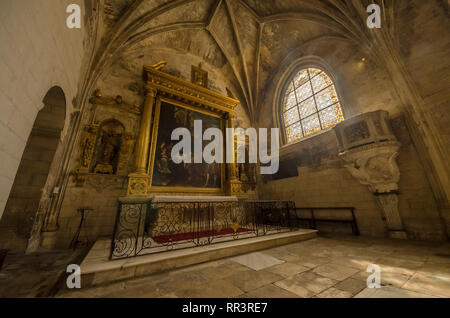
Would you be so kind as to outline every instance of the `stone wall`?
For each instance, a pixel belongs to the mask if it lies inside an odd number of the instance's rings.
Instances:
[[[302,51],[292,53],[291,66],[304,67],[310,65],[315,65],[327,70],[334,79],[346,118],[363,113],[381,109],[389,112],[394,133],[402,145],[398,159],[400,174],[400,183],[399,208],[407,233],[411,239],[430,240],[444,240],[450,219],[436,197],[425,149],[415,143],[402,100],[401,92],[396,89],[387,71],[367,55],[363,49],[344,41],[319,41],[309,45],[305,45]],[[338,156],[337,140],[332,130],[281,148],[280,166],[284,162],[296,166],[298,174],[291,172],[284,176],[272,178],[261,177],[258,189],[261,199],[273,199],[294,200],[299,207],[354,206],[359,227],[363,235],[383,236],[387,233],[382,211],[373,195],[346,171],[341,160]],[[442,55],[445,51],[443,42],[430,40],[433,28],[445,33],[438,24],[445,24],[442,20],[443,13],[435,6],[424,4],[424,10],[412,19],[416,24],[425,23],[426,31],[415,28],[417,35],[408,34],[407,42],[412,51],[404,57],[425,100],[430,103],[430,112],[435,111],[434,115],[445,140],[447,135],[447,127],[443,127],[450,117],[448,110],[448,77],[445,72],[448,67],[448,57]],[[285,64],[274,75],[272,84],[267,87],[258,120],[261,127],[271,127],[278,126],[276,119],[278,115],[278,94],[285,78],[287,68]],[[329,230],[346,230],[337,225],[325,228]],[[430,60],[430,54],[435,54],[442,59]],[[432,82],[431,78],[439,78],[438,82]]]
[[[443,148],[446,152],[447,159],[450,160],[450,76],[450,56],[449,52],[450,40],[450,5],[444,1],[438,1],[419,1],[407,2],[407,6],[397,14],[403,19],[399,19],[399,39],[403,61],[404,62],[426,105],[426,112],[432,115],[434,122],[429,125],[435,125],[443,144]]]
[[[99,237],[112,235],[117,212],[118,198],[126,195],[127,184],[128,178],[118,178],[114,176],[104,175],[90,175],[86,180],[82,187],[76,185],[76,182],[72,179],[69,183],[64,201],[62,205],[59,221],[60,229],[57,233],[56,248],[68,248],[78,228],[80,221],[80,214],[77,210],[81,207],[88,207],[93,209],[86,214],[85,225],[81,233],[80,238],[83,242],[87,238],[92,244]]]
[[[76,29],[67,29],[66,24],[67,15],[66,10],[67,5],[75,2],[70,0],[52,1],[3,0],[0,4],[0,36],[2,43],[0,50],[0,158],[2,164],[0,168],[0,218],[3,213],[26,144],[38,111],[44,107],[43,99],[49,89],[54,86],[58,86],[63,89],[66,99],[67,112],[66,123],[68,123],[72,109],[72,102],[76,95],[81,76],[80,70],[85,52],[83,42],[86,28]],[[84,15],[83,1],[74,1],[80,3]],[[66,125],[61,138],[65,136],[67,129]]]
[[[356,207],[355,213],[359,229],[362,235],[379,236],[386,236],[386,227],[381,210],[374,195],[365,186],[360,184],[344,167],[344,163],[338,156],[338,144],[333,130],[313,137],[299,143],[293,152],[282,151],[281,162],[288,159],[297,166],[298,176],[289,177],[272,181],[270,177],[261,180],[258,188],[260,199],[294,200],[297,207]],[[436,202],[427,179],[425,171],[418,156],[417,151],[411,140],[404,122],[404,118],[400,116],[391,120],[391,125],[402,146],[398,160],[401,175],[400,180],[399,210],[404,222],[406,231],[410,239],[429,240],[443,240],[445,236]],[[325,226],[321,224],[320,230],[329,231],[336,231],[350,233],[350,228],[338,224]],[[337,212],[329,211],[329,217]],[[327,211],[321,213],[327,216]]]
[[[53,87],[43,100],[45,107],[39,111],[25,148],[3,216],[0,222],[0,247],[11,248],[18,250],[25,250],[37,212],[45,210],[45,206],[41,202],[41,197],[49,198],[44,191],[47,185],[51,194],[55,174],[51,167],[55,167],[60,155],[56,155],[58,147],[60,153],[62,143],[60,139],[61,133],[64,126],[66,108],[64,95],[60,87]]]

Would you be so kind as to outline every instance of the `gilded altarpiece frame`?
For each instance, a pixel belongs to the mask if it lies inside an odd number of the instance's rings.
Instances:
[[[219,195],[231,194],[231,181],[236,174],[234,164],[220,164],[220,187],[163,186],[153,184],[154,171],[156,162],[162,151],[166,152],[164,156],[170,156],[170,151],[158,149],[158,137],[162,105],[171,105],[177,108],[204,115],[213,118],[217,118],[220,122],[220,128],[224,134],[226,128],[233,128],[234,110],[239,101],[210,90],[202,86],[181,79],[161,71],[162,66],[144,66],[144,77],[147,91],[136,150],[136,172],[129,175],[128,196],[145,196],[155,193],[185,193]],[[223,154],[224,158],[226,153],[224,144]],[[204,125],[203,129],[210,128]]]
[[[207,123],[209,119],[217,124],[212,126],[207,124],[205,127],[205,120],[202,120],[203,126],[202,134],[205,129],[213,127],[221,130],[224,135],[226,123],[222,115],[213,111],[191,106],[176,100],[162,97],[158,97],[156,101],[154,123],[152,131],[152,138],[150,150],[149,165],[147,172],[149,175],[149,192],[167,192],[198,193],[225,194],[225,164],[208,164],[204,163],[198,164],[193,163],[189,164],[180,164],[170,166],[171,170],[179,168],[177,172],[171,171],[173,175],[179,175],[175,178],[179,180],[185,178],[185,185],[171,186],[161,185],[162,178],[158,175],[158,171],[165,169],[169,171],[168,167],[161,167],[161,162],[166,162],[166,160],[161,161],[161,152],[165,152],[164,157],[170,156],[170,148],[161,150],[161,143],[164,147],[169,143],[168,138],[161,140],[161,135],[162,131],[160,123],[164,125],[164,129],[169,129],[169,135],[174,128],[188,128],[191,132],[193,138],[193,130],[182,124],[178,124],[172,128],[166,114],[173,112],[169,109],[173,107],[175,114],[180,113],[179,117],[188,115],[199,114],[200,118],[191,118],[190,123],[195,119],[205,119]],[[225,146],[222,150],[225,159]],[[193,146],[193,139],[190,144]],[[172,141],[173,144],[179,141]],[[183,176],[183,172],[188,173]],[[217,166],[217,169],[211,168]],[[178,184],[183,183],[178,181]],[[164,119],[163,115],[166,115]]]

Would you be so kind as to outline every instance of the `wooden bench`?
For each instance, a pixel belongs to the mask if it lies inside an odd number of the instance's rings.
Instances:
[[[355,212],[355,207],[321,207],[317,208],[307,207],[294,207],[294,213],[291,213],[290,217],[293,222],[305,221],[309,223],[310,228],[317,229],[317,222],[342,223],[351,225],[352,231],[354,235],[360,235],[356,220],[354,210]],[[314,212],[319,211],[326,211],[324,210],[341,211],[348,211],[349,213],[340,217],[327,217],[319,216]]]

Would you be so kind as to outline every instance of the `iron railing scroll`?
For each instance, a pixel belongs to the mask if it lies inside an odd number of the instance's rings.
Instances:
[[[290,217],[295,211],[295,203],[287,201],[235,201],[161,202],[148,200],[136,202],[119,202],[114,232],[111,245],[110,259],[118,259],[150,254],[185,248],[195,247],[217,243],[273,234],[293,230],[295,226]]]

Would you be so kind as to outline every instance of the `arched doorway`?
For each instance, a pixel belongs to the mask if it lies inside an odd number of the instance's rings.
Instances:
[[[63,90],[59,86],[54,86],[48,91],[43,100],[44,106],[38,113],[24,151],[21,160],[0,224],[0,248],[5,248],[17,251],[24,251],[37,213],[39,209],[43,209],[51,191],[51,181],[55,178],[50,176],[52,164],[56,161],[55,155],[61,142],[61,133],[64,127],[66,112],[66,102]]]

